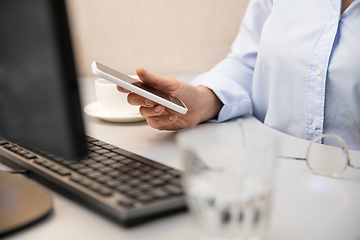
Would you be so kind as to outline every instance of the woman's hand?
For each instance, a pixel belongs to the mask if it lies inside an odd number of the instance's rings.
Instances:
[[[152,86],[182,100],[187,107],[189,111],[184,115],[176,112],[143,97],[117,86],[118,90],[121,92],[129,93],[128,98],[128,102],[132,105],[136,105],[140,106],[140,114],[146,118],[148,124],[155,129],[164,130],[176,130],[184,128],[196,126],[199,123],[215,117],[222,107],[222,103],[211,90],[203,86],[194,87],[193,85],[180,81],[173,77],[164,77],[151,74],[141,67],[137,67],[136,72],[140,80],[144,83]]]

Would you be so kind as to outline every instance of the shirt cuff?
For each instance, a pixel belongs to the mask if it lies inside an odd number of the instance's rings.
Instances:
[[[191,84],[195,86],[204,86],[208,88],[213,91],[223,104],[223,106],[218,115],[217,119],[210,120],[216,122],[221,122],[226,121],[233,118],[239,117],[249,112],[251,108],[252,103],[250,98],[248,94],[235,80],[231,78],[227,75],[223,73],[214,71],[210,71],[202,74],[197,77],[193,80]]]

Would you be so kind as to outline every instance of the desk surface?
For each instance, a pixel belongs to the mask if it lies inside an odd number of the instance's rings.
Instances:
[[[305,162],[282,159],[280,163],[270,225],[270,232],[267,238],[276,240],[287,239],[360,239],[360,171],[349,168],[344,175],[336,179],[321,176],[311,173]],[[191,239],[192,228],[189,213],[185,212],[154,220],[139,226],[127,229],[116,223],[52,190],[47,188],[54,198],[54,211],[50,216],[32,227],[8,236],[8,239],[117,239],[127,240],[154,239],[158,240],[179,239]],[[84,115],[86,130],[87,134],[125,149],[181,170],[180,155],[180,150],[175,143],[175,136],[182,133],[154,130],[144,122],[132,123],[110,123]],[[244,127],[249,130],[259,128],[277,137],[281,145],[280,155],[304,157],[309,142],[280,133],[265,126],[251,116],[245,116],[244,121]],[[79,80],[83,106],[96,101],[94,87],[94,78],[86,78]],[[185,131],[199,131],[209,128],[215,131],[226,131],[237,127],[235,120],[220,124],[210,123],[203,124]],[[190,81],[195,75],[179,75],[178,78],[185,81]],[[352,158],[360,159],[359,154],[355,153]]]

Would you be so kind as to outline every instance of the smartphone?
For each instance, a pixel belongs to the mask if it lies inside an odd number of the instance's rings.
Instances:
[[[128,90],[146,98],[164,106],[177,112],[182,114],[186,114],[188,109],[183,102],[179,99],[169,94],[159,90],[149,85],[143,83],[126,75],[121,73],[102,64],[95,61],[91,64],[93,74],[103,78],[112,82]]]

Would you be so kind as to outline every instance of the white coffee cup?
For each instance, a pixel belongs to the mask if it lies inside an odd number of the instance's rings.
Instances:
[[[95,80],[95,90],[97,99],[101,107],[111,115],[120,115],[118,116],[127,115],[135,115],[139,114],[139,106],[134,106],[130,105],[127,101],[127,94],[119,92],[116,87],[116,84],[101,78]]]

